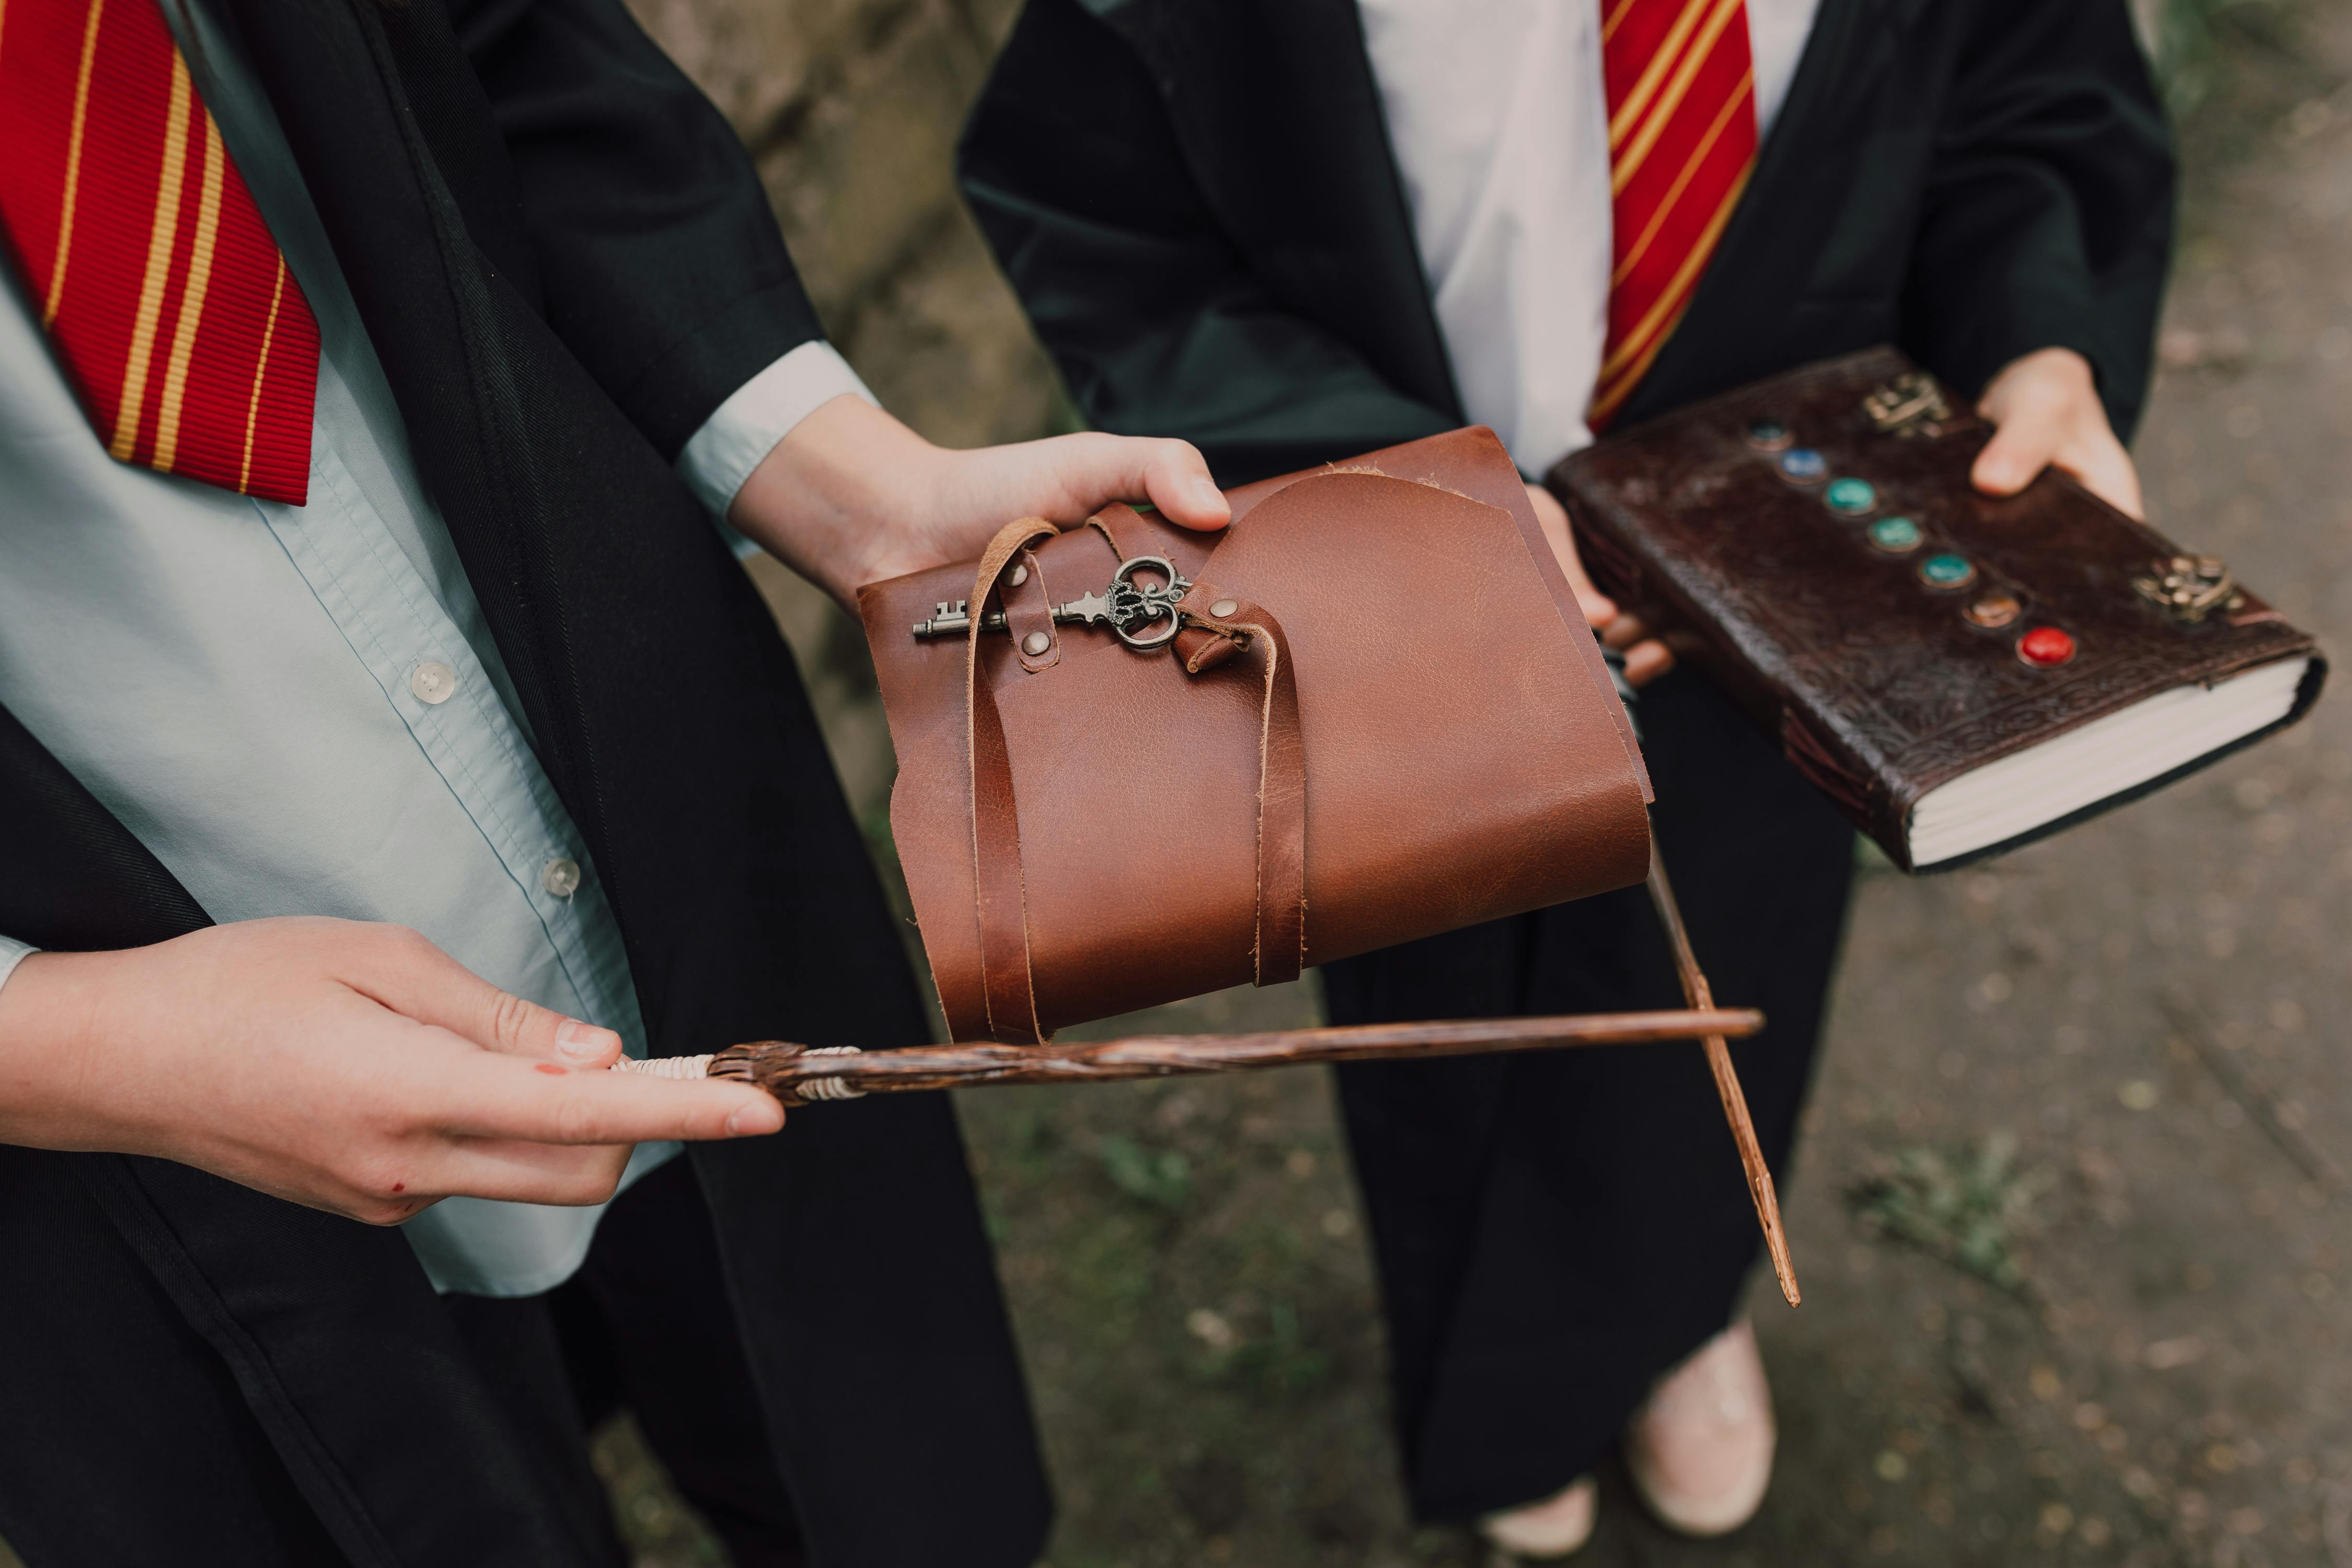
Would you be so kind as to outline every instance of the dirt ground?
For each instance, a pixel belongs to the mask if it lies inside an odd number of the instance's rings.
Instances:
[[[1591,1565],[2077,1563],[2352,1566],[2352,1071],[2342,1052],[2352,981],[2338,947],[2352,921],[2352,716],[2338,697],[2301,730],[2108,818],[1973,872],[1915,882],[1866,861],[1805,1146],[1783,1192],[1808,1303],[1791,1312],[1765,1287],[1752,1302],[1782,1422],[1778,1482],[1759,1520],[1725,1542],[1686,1543],[1651,1525],[1611,1471]],[[1223,1081],[967,1095],[962,1105],[1062,1505],[1052,1568],[1481,1564],[1466,1534],[1411,1527],[1398,1500],[1369,1268],[1325,1079],[1308,1071]],[[2352,7],[2333,0],[2292,13],[2252,4],[2225,14],[2210,96],[2183,129],[2189,197],[2158,392],[2137,447],[2159,528],[2226,556],[2245,578],[2340,648],[2352,636]],[[622,1425],[599,1447],[643,1568],[724,1562]],[[1151,1016],[1152,1025],[1209,1029],[1310,1017],[1306,985],[1215,996]]]

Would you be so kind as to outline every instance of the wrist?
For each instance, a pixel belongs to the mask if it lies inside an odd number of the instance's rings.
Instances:
[[[40,952],[26,956],[0,990],[0,1141],[51,1148],[99,1147],[94,1107],[101,1102],[103,1073],[97,1061],[102,1044],[113,1032],[100,1017],[110,990],[104,974],[115,954]]]
[[[894,556],[907,552],[906,536],[912,521],[934,516],[942,482],[943,452],[893,416],[859,398],[843,395],[829,402],[798,423],[752,471],[730,510],[730,523],[846,605],[862,584],[894,574]]]

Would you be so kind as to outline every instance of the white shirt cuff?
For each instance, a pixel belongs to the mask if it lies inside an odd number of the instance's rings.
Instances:
[[[38,950],[22,942],[0,936],[0,985],[5,985],[21,961]]]
[[[713,412],[681,451],[677,466],[691,489],[721,522],[738,492],[753,469],[782,438],[808,415],[838,395],[853,395],[878,406],[878,400],[829,342],[814,339],[796,346],[740,387]]]

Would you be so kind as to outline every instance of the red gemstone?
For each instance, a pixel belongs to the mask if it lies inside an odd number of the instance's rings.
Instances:
[[[2075,641],[2067,632],[2054,626],[2043,626],[2032,628],[2021,637],[2017,646],[2020,657],[2026,662],[2039,668],[2053,668],[2069,662],[2077,652]]]

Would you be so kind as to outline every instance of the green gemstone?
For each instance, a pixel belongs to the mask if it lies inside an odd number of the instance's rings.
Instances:
[[[1843,515],[1858,516],[1865,514],[1874,509],[1877,499],[1874,485],[1861,479],[1848,477],[1833,479],[1824,491],[1824,500],[1831,510]]]
[[[1951,553],[1938,553],[1922,562],[1919,568],[1919,577],[1931,586],[1947,587],[1961,585],[1972,580],[1977,571],[1966,557]]]
[[[1922,531],[1914,521],[1906,517],[1892,517],[1880,520],[1870,525],[1868,535],[1871,542],[1879,549],[1893,552],[1904,552],[1917,548],[1922,542]]]

